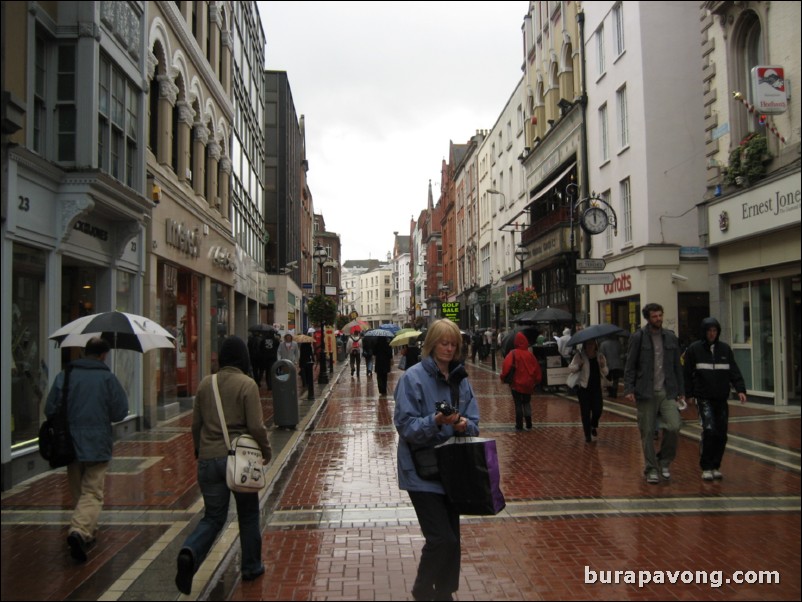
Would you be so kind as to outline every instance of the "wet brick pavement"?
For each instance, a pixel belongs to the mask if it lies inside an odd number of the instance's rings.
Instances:
[[[640,477],[642,462],[632,404],[607,399],[597,442],[584,443],[576,401],[561,394],[537,395],[533,402],[535,427],[532,432],[514,432],[512,398],[487,365],[467,364],[480,404],[482,434],[497,439],[507,509],[495,517],[465,517],[462,522],[462,571],[458,600],[672,600],[800,600],[800,409],[731,404],[730,439],[720,482],[703,483],[698,466],[698,423],[693,407],[684,412],[685,424],[671,481],[649,486]],[[187,414],[115,444],[99,537],[85,566],[71,561],[64,539],[71,509],[64,470],[52,471],[5,492],[2,497],[2,600],[147,600],[194,599],[275,600],[409,600],[423,541],[408,495],[398,490],[395,471],[396,434],[392,425],[393,399],[379,399],[375,379],[351,379],[341,363],[331,385],[313,402],[301,396],[301,421],[297,431],[270,430],[276,453],[268,475],[272,483],[262,497],[264,576],[253,582],[239,582],[237,527],[232,505],[231,520],[196,577],[192,596],[179,596],[173,583],[177,550],[202,513]],[[677,583],[649,584],[603,583],[611,571],[687,571],[721,571],[721,584],[682,583],[690,574],[677,574]],[[780,584],[733,583],[736,571],[777,571]],[[265,418],[272,425],[272,396],[263,389]],[[402,373],[395,369],[390,376],[390,390]]]

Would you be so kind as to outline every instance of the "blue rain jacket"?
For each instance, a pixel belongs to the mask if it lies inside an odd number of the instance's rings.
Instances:
[[[438,426],[435,421],[435,403],[443,401],[455,406],[457,402],[452,402],[451,385],[458,391],[458,408],[460,415],[468,420],[466,435],[475,436],[479,434],[479,417],[478,404],[463,365],[458,362],[452,362],[449,379],[444,378],[430,356],[406,370],[397,385],[394,394],[395,402],[394,423],[399,434],[397,461],[399,487],[403,490],[445,494],[441,482],[421,479],[416,472],[412,458],[410,444],[416,447],[438,445],[456,434],[450,425]]]
[[[70,373],[67,409],[69,426],[76,453],[77,460],[83,462],[106,462],[111,460],[113,443],[112,422],[122,421],[128,414],[128,400],[126,394],[119,381],[106,364],[96,359],[82,358],[71,363],[72,369]],[[64,376],[63,370],[57,376],[47,398],[45,413],[47,417],[52,417],[61,405]]]

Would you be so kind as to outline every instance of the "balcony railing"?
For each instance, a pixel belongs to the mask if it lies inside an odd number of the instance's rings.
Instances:
[[[545,232],[549,230],[558,224],[570,222],[570,209],[567,207],[560,207],[541,218],[536,220],[522,232],[522,243],[525,245],[534,241]]]

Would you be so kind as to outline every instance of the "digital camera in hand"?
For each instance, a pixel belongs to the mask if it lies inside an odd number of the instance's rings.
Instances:
[[[445,416],[449,416],[453,414],[458,412],[458,410],[446,402],[442,401],[435,404],[436,410],[437,412],[441,413]]]

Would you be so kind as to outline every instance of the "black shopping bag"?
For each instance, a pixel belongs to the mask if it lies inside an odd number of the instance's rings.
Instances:
[[[505,508],[506,504],[499,485],[500,475],[495,439],[475,437],[453,437],[444,443],[436,447],[441,481],[451,503],[456,506],[461,515],[495,515]]]

